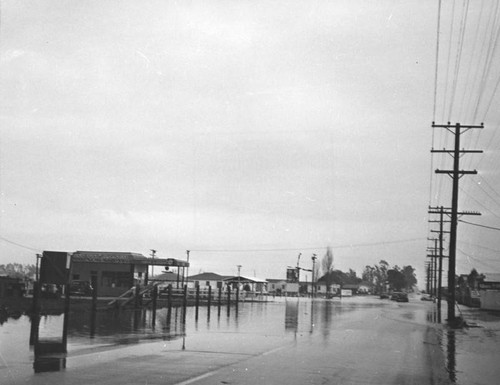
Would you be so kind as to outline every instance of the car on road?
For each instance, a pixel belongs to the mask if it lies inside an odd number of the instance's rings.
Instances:
[[[71,295],[82,296],[91,296],[92,294],[93,289],[91,285],[88,281],[78,280],[73,280],[70,284],[69,290],[69,294]]]
[[[391,296],[391,300],[398,302],[409,302],[408,294],[403,292],[393,292],[393,293]]]

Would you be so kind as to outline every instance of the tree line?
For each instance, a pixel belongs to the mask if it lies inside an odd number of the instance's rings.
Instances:
[[[417,282],[415,270],[411,265],[400,267],[396,265],[391,268],[387,261],[381,260],[378,264],[371,266],[367,265],[363,270],[361,278],[357,277],[356,272],[350,268],[348,272],[344,272],[334,269],[333,260],[333,252],[329,246],[321,261],[321,266],[323,274],[319,280],[324,281],[327,286],[327,291],[334,284],[344,285],[349,284],[358,284],[364,282],[370,285],[374,294],[380,294],[384,293],[388,290],[400,291],[404,290],[411,291]]]
[[[9,263],[7,264],[0,264],[0,275],[9,276],[9,277],[26,279],[24,278],[34,278],[36,271],[36,266],[33,264],[24,265],[19,263]]]

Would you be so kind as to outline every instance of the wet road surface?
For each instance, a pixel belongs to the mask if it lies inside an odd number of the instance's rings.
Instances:
[[[118,329],[118,323],[133,323],[132,329],[136,328],[135,322],[119,318],[98,320],[97,336],[89,339],[88,325],[78,323],[73,316],[66,370],[59,372],[33,374],[32,361],[13,362],[3,356],[3,365],[0,369],[1,384],[253,384],[440,384],[459,383],[456,374],[456,357],[445,354],[450,351],[450,339],[443,326],[433,322],[434,304],[411,298],[409,303],[397,303],[372,297],[326,300],[291,299],[265,303],[245,303],[227,313],[200,309],[197,321],[194,316],[194,309],[189,307],[185,319],[176,316],[167,324],[163,313],[159,312],[154,331],[140,330],[136,333],[109,333],[109,329]],[[149,321],[148,314],[141,314],[138,324]]]

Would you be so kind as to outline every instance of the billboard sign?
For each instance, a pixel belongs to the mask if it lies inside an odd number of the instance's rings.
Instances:
[[[288,282],[292,283],[297,282],[299,281],[298,270],[294,268],[288,268],[286,273],[287,281]]]

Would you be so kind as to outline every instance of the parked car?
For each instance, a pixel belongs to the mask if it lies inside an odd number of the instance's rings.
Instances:
[[[391,300],[398,302],[409,302],[408,294],[403,292],[394,292],[391,297]]]
[[[70,283],[69,293],[70,295],[85,296],[91,296],[92,294],[93,289],[91,285],[88,281],[76,280],[75,280]]]
[[[421,298],[422,301],[434,301],[433,297],[429,295],[422,295]]]

